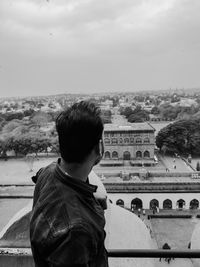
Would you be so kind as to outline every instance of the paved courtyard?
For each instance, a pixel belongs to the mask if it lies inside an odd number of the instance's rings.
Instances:
[[[194,170],[190,167],[190,166],[186,164],[186,162],[179,157],[178,159],[176,156],[176,158],[168,156],[159,155],[159,161],[161,161],[165,167],[165,171],[167,167],[168,171],[169,169],[169,172],[190,172]]]

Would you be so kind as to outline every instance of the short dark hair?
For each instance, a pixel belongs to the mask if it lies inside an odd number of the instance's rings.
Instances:
[[[104,128],[102,119],[101,118],[101,112],[99,108],[93,103],[89,101],[82,101],[77,103],[76,103],[64,111],[59,114],[56,120],[56,128],[58,133],[58,137],[61,156],[66,162],[71,163],[82,163],[89,154],[98,144],[100,139],[102,139],[103,128]]]

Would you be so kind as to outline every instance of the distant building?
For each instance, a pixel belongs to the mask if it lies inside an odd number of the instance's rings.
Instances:
[[[154,134],[155,130],[150,124],[145,122],[146,123],[134,123],[123,125],[105,124],[104,133],[104,137],[105,151],[103,160],[100,165],[106,164],[104,165],[121,165],[129,162],[132,165],[150,165],[155,164],[154,156],[155,142],[155,136]]]

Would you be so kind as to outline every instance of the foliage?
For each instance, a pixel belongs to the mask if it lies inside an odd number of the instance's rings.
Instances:
[[[124,108],[120,110],[120,114],[126,117],[127,118],[133,113],[133,109],[131,107],[127,107],[125,108]]]
[[[159,115],[159,110],[157,106],[154,106],[151,110],[151,114],[157,115],[158,113]]]
[[[29,109],[24,111],[24,115],[25,117],[30,116],[31,116],[36,112],[32,109]]]
[[[9,113],[1,114],[1,118],[2,118],[6,121],[11,121],[15,119],[22,120],[24,116],[24,113],[22,112],[18,112],[14,113]]]
[[[148,121],[149,119],[149,113],[143,109],[142,109],[140,105],[138,105],[134,108],[136,109],[132,109],[131,107],[126,107],[126,108],[121,110],[120,114],[125,116],[128,120],[128,122],[139,122]]]
[[[2,132],[5,133],[10,133],[15,129],[20,126],[20,121],[16,120],[13,120],[9,122],[3,127]]]
[[[139,122],[148,121],[149,119],[149,113],[143,109],[142,109],[140,105],[139,105],[133,110],[132,114],[128,117],[128,122]]]
[[[111,123],[111,111],[109,110],[101,110],[101,116],[104,123]]]
[[[200,119],[191,119],[189,120],[181,120],[170,124],[164,128],[160,130],[156,138],[156,143],[157,147],[161,150],[166,150],[166,152],[185,154],[191,154],[200,155]]]
[[[181,109],[178,105],[178,107],[175,107],[169,104],[164,104],[160,106],[159,109],[160,115],[162,119],[167,120],[167,119],[171,120],[175,120],[177,116]]]
[[[6,152],[13,150],[16,156],[22,155],[26,155],[30,153],[37,155],[37,153],[44,152],[48,153],[50,151],[54,148],[54,150],[58,149],[56,146],[56,140],[57,134],[54,129],[54,134],[52,134],[52,130],[47,131],[43,131],[37,126],[38,122],[31,121],[27,122],[18,120],[12,120],[5,125],[2,130],[0,137],[0,156],[3,157],[8,153]]]
[[[8,139],[7,142],[7,149],[10,150],[14,150],[14,151],[17,157],[20,153],[22,155],[26,155],[32,153],[36,154],[40,152],[47,152],[48,147],[51,147],[51,142],[50,138],[43,136],[32,134],[34,135],[28,134],[24,134],[24,135],[13,137],[13,136]]]
[[[47,123],[51,121],[51,119],[52,119],[50,115],[44,112],[38,112],[33,114],[35,115],[31,118],[31,122],[39,127],[40,127],[47,124]]]
[[[168,103],[165,103],[159,106],[154,106],[151,111],[151,114],[157,115],[164,120],[172,120],[189,119],[195,115],[198,114],[199,108],[198,106],[194,106],[194,105],[184,107],[177,104],[176,105],[172,105]]]

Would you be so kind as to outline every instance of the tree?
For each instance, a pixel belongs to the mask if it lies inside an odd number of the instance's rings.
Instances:
[[[138,114],[131,114],[128,119],[128,122],[134,123],[137,122],[143,122],[144,121],[144,117],[142,115]]]
[[[1,157],[5,157],[6,159],[7,156],[7,152],[6,154],[7,150],[6,141],[5,139],[1,137],[0,142],[0,155]]]
[[[181,111],[182,107],[178,106],[179,105],[173,106],[167,103],[166,103],[164,104],[159,107],[159,111],[160,115],[161,116],[163,120],[174,120],[178,117],[177,116]]]
[[[55,136],[51,138],[51,151],[56,153],[59,154],[60,150],[59,152],[59,147],[58,136]]]
[[[51,122],[51,116],[49,114],[42,112],[37,112],[39,113],[35,113],[33,117],[31,119],[32,123],[38,126],[39,127],[40,127],[47,124],[50,120]]]
[[[102,110],[101,112],[101,116],[104,123],[111,123],[111,115],[112,115],[110,110]]]
[[[9,122],[3,127],[2,132],[5,133],[11,133],[13,130],[21,125],[21,122],[19,121],[13,120]]]
[[[14,113],[8,113],[2,114],[5,120],[7,121],[11,121],[15,119],[22,120],[24,116],[24,113],[20,112],[16,112]]]
[[[133,112],[133,111],[131,107],[127,107],[123,109],[122,109],[120,113],[120,114],[125,116],[127,119]]]
[[[133,111],[133,112],[128,118],[128,122],[141,122],[148,121],[150,119],[149,114],[149,113],[141,108],[141,106],[137,106]]]
[[[195,119],[192,119],[188,120],[181,120],[173,123],[160,130],[157,136],[156,137],[156,143],[157,147],[161,150],[163,149],[163,146],[166,146],[166,151],[168,152],[184,154],[193,154],[200,155],[200,134],[199,136],[200,128],[200,120]]]
[[[158,115],[159,114],[159,110],[157,106],[154,106],[151,110],[151,114]]]
[[[24,110],[24,115],[25,117],[30,116],[31,116],[36,112],[32,109],[27,109],[29,110]]]

